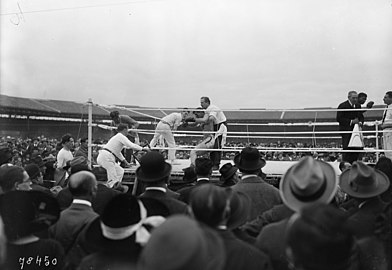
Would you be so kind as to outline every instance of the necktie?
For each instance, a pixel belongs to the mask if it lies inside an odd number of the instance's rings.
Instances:
[[[388,109],[385,109],[384,112],[382,120],[382,122],[383,124],[386,116],[387,110]]]

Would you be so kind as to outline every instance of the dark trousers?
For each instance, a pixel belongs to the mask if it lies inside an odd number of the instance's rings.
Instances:
[[[342,156],[343,161],[347,161],[348,162],[351,164],[359,159],[360,153],[358,152],[344,152],[343,151]],[[351,134],[347,133],[348,134],[342,134],[342,146],[343,150],[349,150],[349,148],[348,146],[351,138]]]
[[[213,163],[213,166],[217,166],[219,167],[222,155],[222,151],[211,151],[210,154],[210,158]],[[216,138],[213,149],[222,149],[222,135]],[[214,131],[218,131],[221,125],[225,125],[227,126],[226,122],[225,122],[214,125]]]

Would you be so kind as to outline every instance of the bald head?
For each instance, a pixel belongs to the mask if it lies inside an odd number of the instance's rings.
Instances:
[[[92,199],[92,197],[96,195],[95,194],[97,189],[97,183],[96,178],[94,174],[88,171],[80,171],[75,173],[70,176],[68,186],[70,191],[74,198]]]

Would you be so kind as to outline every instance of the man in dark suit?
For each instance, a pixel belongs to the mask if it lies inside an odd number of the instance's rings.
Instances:
[[[336,119],[339,124],[339,130],[347,132],[348,133],[341,133],[342,141],[342,146],[343,150],[348,150],[349,148],[348,146],[351,138],[351,134],[346,131],[353,131],[354,125],[357,124],[362,125],[364,121],[363,111],[359,110],[362,107],[358,102],[358,95],[356,91],[348,91],[348,100],[340,104],[339,103]],[[352,163],[358,159],[360,153],[352,152],[343,152],[343,161],[346,161]],[[358,110],[346,111],[341,111],[347,109],[358,109]]]
[[[179,199],[184,202],[188,204],[190,199],[190,195],[193,189],[201,185],[210,183],[210,178],[212,174],[213,166],[213,161],[210,160],[212,159],[204,158],[197,158],[195,162],[195,169],[197,177],[196,182],[196,184],[192,186],[185,187],[177,191],[180,195]]]
[[[163,203],[169,210],[170,214],[187,214],[188,210],[187,205],[183,202],[173,198],[169,191],[166,184],[170,176],[171,170],[171,164],[165,162],[164,156],[161,153],[154,151],[147,153],[140,159],[140,165],[136,171],[136,176],[138,180],[143,182],[145,186],[145,192],[140,195],[139,198],[150,198],[155,199]]]
[[[272,208],[273,206],[281,204],[282,202],[278,189],[264,181],[258,174],[261,168],[266,165],[266,161],[262,159],[259,152],[256,148],[246,147],[234,157],[234,162],[236,166],[242,174],[241,180],[236,185],[232,186],[233,190],[242,192],[248,195],[252,202],[250,215],[247,221],[251,221],[264,212]]]
[[[59,219],[56,224],[49,228],[49,236],[60,242],[65,250],[66,260],[68,263],[70,268],[75,267],[78,265],[85,254],[81,247],[81,239],[89,223],[99,215],[94,212],[92,207],[91,202],[95,195],[97,190],[97,182],[95,176],[91,172],[85,171],[80,171],[70,176],[68,187],[73,197],[72,204],[66,209],[62,211]]]

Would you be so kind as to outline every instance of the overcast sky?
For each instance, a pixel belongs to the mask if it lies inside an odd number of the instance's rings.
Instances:
[[[0,54],[1,68],[0,79],[1,93],[6,95],[45,99],[54,99],[84,102],[89,98],[99,104],[120,104],[159,107],[197,107],[201,96],[209,96],[213,103],[222,108],[277,108],[334,107],[346,99],[348,90],[366,91],[370,99],[381,105],[385,91],[392,90],[392,0],[179,0],[135,1],[113,0],[0,0]]]

